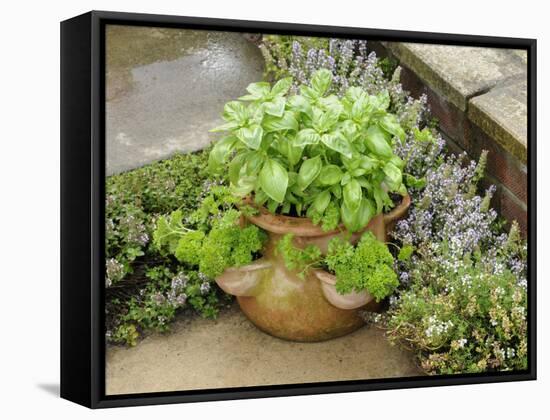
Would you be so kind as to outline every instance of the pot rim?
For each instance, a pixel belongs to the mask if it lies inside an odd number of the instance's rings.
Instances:
[[[308,217],[297,217],[270,213],[265,207],[254,204],[251,198],[248,197],[243,200],[245,204],[253,207],[259,211],[259,215],[250,216],[246,216],[247,220],[256,225],[269,232],[277,234],[295,233],[297,236],[308,237],[321,237],[346,232],[346,229],[343,223],[333,230],[327,231],[323,231],[320,225],[315,225]],[[383,213],[373,217],[365,227],[356,233],[361,233],[367,230],[371,224],[379,217],[383,217],[384,223],[389,223],[403,216],[408,209],[411,203],[411,198],[409,194],[402,196],[402,201],[388,213]]]

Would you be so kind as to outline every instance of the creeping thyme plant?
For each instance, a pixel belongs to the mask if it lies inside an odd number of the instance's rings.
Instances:
[[[106,335],[109,342],[135,345],[142,333],[153,330],[165,331],[178,312],[197,313],[205,317],[216,317],[220,308],[230,299],[211,283],[211,279],[196,269],[161,254],[151,240],[157,224],[157,219],[163,214],[178,210],[188,215],[198,207],[205,193],[214,187],[215,183],[209,180],[207,168],[208,150],[202,152],[175,156],[165,161],[157,162],[129,172],[108,177],[106,184],[106,268],[105,272],[106,298]]]

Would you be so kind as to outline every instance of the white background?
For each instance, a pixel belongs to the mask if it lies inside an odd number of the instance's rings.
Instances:
[[[0,416],[5,419],[34,418],[152,418],[332,418],[352,415],[361,418],[430,418],[459,419],[484,417],[500,419],[529,417],[548,407],[549,390],[548,335],[548,273],[544,238],[548,236],[548,177],[543,168],[549,159],[548,90],[550,76],[548,11],[543,1],[486,2],[465,0],[437,1],[404,0],[362,1],[301,2],[297,0],[213,1],[166,1],[162,0],[39,2],[17,0],[2,2],[0,102],[2,109],[0,129],[0,224],[0,312],[0,367]],[[424,31],[538,38],[538,73],[538,196],[539,206],[538,345],[539,381],[531,382],[299,397],[118,409],[91,411],[58,398],[59,340],[59,21],[93,9],[333,25]]]

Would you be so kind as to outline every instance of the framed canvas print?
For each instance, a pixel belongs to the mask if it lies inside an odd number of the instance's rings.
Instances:
[[[61,267],[61,397],[93,408],[104,407],[527,380],[536,378],[535,254],[536,40],[104,12],[90,12],[61,23]]]

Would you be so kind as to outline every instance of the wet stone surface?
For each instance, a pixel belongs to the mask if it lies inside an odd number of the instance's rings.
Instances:
[[[159,28],[108,26],[106,41],[106,100],[106,173],[109,175],[139,167],[149,162],[168,157],[176,152],[184,152],[202,149],[220,135],[208,131],[221,122],[220,117],[225,103],[244,94],[247,84],[262,79],[263,61],[259,49],[240,34]]]
[[[170,333],[150,335],[133,348],[108,346],[107,350],[106,389],[108,395],[130,393],[150,392],[300,383],[414,376],[423,375],[414,364],[412,354],[390,345],[381,330],[373,327],[364,327],[354,333],[329,341],[314,343],[302,343],[285,341],[263,333],[248,321],[237,306],[233,305],[230,309],[222,312],[217,320],[193,319],[182,318],[172,324]]]

